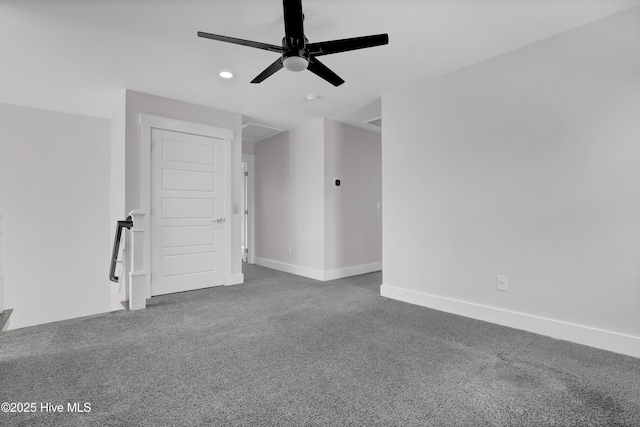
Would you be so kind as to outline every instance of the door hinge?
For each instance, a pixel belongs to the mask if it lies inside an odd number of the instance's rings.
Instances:
[[[248,177],[249,175],[248,171],[245,171],[244,174],[245,177]]]
[[[246,248],[245,247],[244,252],[248,254],[249,250],[248,252],[248,248]]]
[[[244,213],[246,215],[248,215],[249,211],[247,210],[245,210]]]

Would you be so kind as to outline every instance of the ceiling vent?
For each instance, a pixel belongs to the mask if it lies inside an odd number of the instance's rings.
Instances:
[[[257,142],[268,138],[284,132],[284,130],[277,128],[259,124],[247,122],[242,125],[242,137],[243,141],[253,142]]]
[[[382,128],[382,117],[378,117],[376,118],[375,118],[365,121],[365,123],[378,127]]]

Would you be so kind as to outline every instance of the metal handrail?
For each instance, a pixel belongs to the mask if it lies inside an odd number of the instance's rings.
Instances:
[[[130,229],[133,225],[133,220],[131,216],[128,216],[126,220],[122,221],[117,221],[117,226],[114,240],[113,249],[110,268],[109,279],[114,282],[119,282],[119,278],[115,274],[116,267],[120,244],[121,237],[123,228]]]

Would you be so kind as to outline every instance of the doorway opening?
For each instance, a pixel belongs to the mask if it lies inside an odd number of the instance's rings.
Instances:
[[[254,155],[243,154],[242,158],[243,190],[241,224],[241,242],[242,260],[244,263],[253,264],[255,255],[254,220],[254,165],[255,159]]]

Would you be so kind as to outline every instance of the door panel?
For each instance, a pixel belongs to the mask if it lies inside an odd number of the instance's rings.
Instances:
[[[209,245],[215,245],[215,231],[214,226],[207,226],[175,227],[167,226],[162,229],[164,247],[177,247],[186,246]]]
[[[221,159],[222,140],[196,135],[153,129],[151,148],[151,268],[152,275],[151,286],[152,296],[220,285],[224,282],[223,261],[223,237],[224,165]]]
[[[186,198],[170,197],[167,190],[163,191],[167,196],[162,199],[163,219],[167,219],[190,218],[194,219],[203,218],[215,218],[216,207],[215,200],[202,199]]]
[[[165,277],[196,273],[207,273],[215,271],[215,258],[211,257],[209,253],[188,253],[190,254],[178,255],[169,255],[163,257],[163,272]]]
[[[162,160],[198,164],[210,165],[215,164],[216,157],[215,153],[216,147],[180,140],[172,140],[168,138],[163,141],[163,151]],[[169,132],[179,135],[191,135],[189,134],[182,134],[175,132]],[[168,132],[154,129],[153,132]]]
[[[167,169],[163,169],[163,188],[168,189],[192,191],[215,191],[215,174],[207,172],[199,172],[183,170]]]

